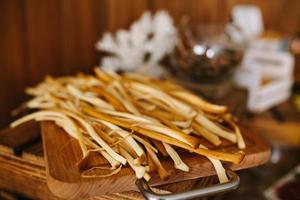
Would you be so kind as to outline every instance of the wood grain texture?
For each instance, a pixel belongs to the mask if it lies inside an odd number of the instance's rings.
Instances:
[[[28,148],[19,156],[14,155],[13,150],[13,146],[21,144],[34,135],[39,134],[39,127],[31,123],[17,129],[7,129],[0,132],[0,189],[11,191],[15,193],[20,193],[27,197],[49,200],[56,200],[57,198],[53,196],[47,186],[46,179],[45,163],[43,158],[40,154],[35,154],[36,150],[32,151],[32,149]]]
[[[146,10],[154,11],[165,8],[174,18],[176,24],[182,16],[187,15],[196,23],[224,23],[229,20],[230,8],[239,3],[254,3],[261,7],[267,28],[289,34],[300,34],[300,1],[296,0],[190,0],[183,1],[179,0],[105,0],[66,0],[62,1],[56,0],[0,0],[0,7],[1,14],[0,23],[0,127],[4,127],[11,120],[10,111],[26,99],[23,88],[35,84],[43,79],[45,75],[50,74],[54,76],[72,74],[80,71],[89,72],[95,64],[99,64],[100,53],[96,51],[94,45],[105,31],[115,31],[120,28],[126,28]]]
[[[0,192],[3,190],[19,194],[34,199],[56,200],[60,199],[52,194],[48,188],[47,183],[45,163],[43,154],[38,153],[43,151],[41,143],[38,145],[28,146],[19,157],[13,154],[11,141],[15,140],[14,144],[20,144],[25,141],[22,137],[27,136],[28,130],[35,130],[36,134],[39,134],[39,129],[31,123],[17,129],[7,129],[0,132],[0,163],[1,161],[0,170]],[[162,186],[161,189],[167,190],[173,192],[183,191],[205,186],[210,185],[216,182],[216,177],[205,177],[201,179],[185,181],[178,183]],[[135,191],[126,191],[128,192],[117,193],[89,198],[88,200],[102,200],[106,199],[123,200],[140,200],[144,199],[140,193]],[[4,197],[0,194],[0,199]]]
[[[24,99],[24,95],[21,95],[16,98],[16,94],[21,94],[25,85],[28,84],[28,79],[27,74],[21,71],[25,68],[26,62],[24,52],[24,42],[25,38],[23,34],[24,34],[25,30],[23,10],[23,5],[22,0],[17,1],[0,1],[0,10],[1,14],[0,23],[0,87],[0,127],[2,127],[11,119],[9,114],[12,109],[17,105],[21,103]]]
[[[42,137],[47,169],[47,177],[49,189],[56,195],[62,198],[71,199],[86,198],[105,194],[109,193],[122,192],[130,190],[136,190],[135,182],[136,178],[134,172],[128,167],[123,167],[121,171],[117,174],[106,178],[85,178],[81,177],[77,164],[81,160],[82,156],[78,142],[73,139],[60,128],[49,122],[42,122]],[[150,185],[154,186],[171,183],[203,177],[210,176],[215,174],[212,164],[204,157],[184,153],[182,157],[185,163],[190,167],[190,171],[187,173],[177,170],[173,167],[173,163],[170,159],[161,160],[166,169],[171,174],[169,179],[165,181],[162,181],[157,174],[150,174],[152,178],[149,183]],[[244,135],[247,147],[245,150],[246,156],[240,164],[236,165],[226,165],[232,169],[235,170],[258,166],[269,160],[270,150],[268,145],[259,137],[253,133]],[[232,144],[224,142],[224,145],[217,149],[229,152],[237,151],[237,148]],[[103,170],[100,170],[96,173],[103,173]]]
[[[20,158],[11,154],[8,154],[0,149],[0,160],[2,165],[0,167],[0,190],[5,190],[20,194],[27,197],[34,199],[53,200],[57,200],[61,199],[52,194],[48,188],[47,183],[45,164],[44,162],[42,166],[35,164],[37,163],[32,164],[30,159],[23,156],[23,160],[22,167],[16,167],[20,161]],[[216,177],[206,177],[196,180],[191,180],[173,184],[169,184],[162,187],[162,189],[174,192],[189,190],[195,188],[202,187],[216,183]],[[86,199],[89,200],[105,200],[109,199],[118,200],[144,200],[143,196],[137,191],[125,191],[127,192],[109,194],[105,195],[97,196]],[[38,157],[43,161],[43,157]],[[7,159],[7,155],[9,155],[9,159]],[[35,174],[31,173],[35,170]]]
[[[171,4],[170,1],[166,0],[153,0],[151,6],[152,4],[151,11],[155,11],[163,9],[168,11],[174,19],[178,23],[183,16],[188,16],[193,22],[200,23],[213,23],[218,22],[218,14],[219,10],[218,10],[220,2],[222,1],[216,0],[205,1],[193,0],[188,0],[184,2],[180,0],[173,0]]]

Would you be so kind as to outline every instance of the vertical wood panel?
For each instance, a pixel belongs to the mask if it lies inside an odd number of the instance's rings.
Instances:
[[[25,86],[29,86],[43,79],[46,74],[57,75],[73,74],[79,71],[89,72],[93,65],[98,64],[100,54],[95,49],[95,44],[105,31],[115,31],[120,28],[128,28],[131,22],[139,18],[145,10],[155,11],[161,9],[166,9],[174,18],[177,23],[183,15],[188,15],[195,23],[212,23],[216,22],[226,23],[229,18],[231,8],[238,3],[254,3],[261,7],[267,28],[291,34],[300,34],[300,0],[294,0],[62,0],[0,0],[0,7],[0,90],[0,127],[9,122],[9,111],[16,107],[25,99],[24,90]]]
[[[148,9],[148,1],[146,0],[121,0],[123,1],[115,0],[105,0],[107,5],[108,13],[107,11],[108,16],[108,18],[107,16],[108,22],[107,31],[116,31],[117,29],[124,28],[128,28],[131,22],[132,22],[140,17],[144,11]]]
[[[190,17],[192,21],[199,23],[208,22],[215,22],[219,21],[218,17],[218,13],[217,9],[219,4],[219,0],[207,0],[203,1],[197,0],[188,0],[184,1],[180,0],[174,0],[170,1],[166,0],[153,0],[151,4],[152,4],[151,7],[153,11],[155,11],[161,9],[166,9],[171,15],[175,20],[177,23],[184,16],[186,15]]]
[[[61,55],[60,36],[61,32],[60,28],[61,8],[60,0],[42,1],[36,0],[25,1],[25,14],[27,30],[26,34],[27,50],[27,56],[26,54],[28,60],[27,65],[28,69],[27,69],[31,76],[31,83],[33,84],[43,79],[46,74],[50,74],[57,75],[62,71],[61,64]]]
[[[280,0],[280,1],[276,10],[272,15],[277,17],[272,19],[273,23],[272,26],[275,30],[280,31],[287,34],[299,34],[300,26],[300,1],[298,0]]]
[[[0,11],[1,15],[0,20],[0,128],[7,124],[10,119],[10,111],[24,99],[24,95],[20,95],[23,93],[23,87],[26,82],[27,78],[27,72],[25,67],[24,44],[24,38],[23,36],[24,30],[22,6],[22,0],[17,1],[6,0],[2,0],[0,3]]]
[[[70,0],[66,0],[62,2],[62,14],[61,21],[62,19],[61,28],[61,39],[62,57],[63,61],[62,66],[65,74],[71,74],[82,69],[82,71],[87,71],[83,66],[92,65],[92,58],[93,54],[91,52],[92,48],[90,41],[93,37],[91,22],[92,18],[90,10],[91,6],[89,1]]]
[[[120,28],[127,28],[131,22],[137,19],[143,12],[146,9],[147,1],[135,0],[136,1],[128,0],[119,1],[113,0],[90,1],[92,0],[85,1],[79,0],[63,0],[62,19],[62,38],[63,60],[63,66],[67,73],[73,73],[76,71],[89,71],[94,65],[99,63],[99,53],[95,49],[95,44],[101,37],[105,31],[111,31],[113,32]]]

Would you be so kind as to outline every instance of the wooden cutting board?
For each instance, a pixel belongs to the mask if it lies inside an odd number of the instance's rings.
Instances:
[[[47,183],[46,170],[42,145],[42,141],[40,140],[36,141],[37,135],[40,139],[40,128],[38,123],[27,123],[13,129],[9,128],[0,131],[0,199],[15,199],[13,198],[7,198],[8,196],[6,192],[13,193],[16,197],[16,199],[24,199],[21,197],[27,197],[30,199],[57,200],[63,200],[53,195],[48,188]],[[207,186],[217,182],[217,177],[213,176],[211,177],[205,177],[198,179],[184,181],[179,183],[169,184],[160,187],[161,189],[173,192],[184,191]],[[88,198],[85,200],[144,200],[143,196],[138,192],[134,191],[128,191],[120,193],[115,193]]]
[[[46,163],[47,180],[49,189],[58,197],[66,199],[81,199],[98,195],[133,190],[137,190],[135,183],[136,178],[134,172],[128,167],[124,167],[118,174],[105,178],[83,178],[80,174],[77,163],[81,160],[82,154],[78,142],[72,138],[60,128],[50,122],[42,122],[42,133],[43,145]],[[208,176],[215,175],[214,169],[211,163],[204,157],[194,154],[181,154],[182,160],[191,168],[188,173],[174,169],[172,160],[166,159],[161,161],[171,175],[167,181],[162,181],[157,174],[150,174],[152,178],[148,184],[154,186],[171,183]],[[234,170],[249,168],[261,165],[268,161],[270,154],[270,147],[262,138],[255,134],[243,130],[242,129],[247,147],[245,150],[246,155],[243,161],[239,165],[225,164],[226,168],[230,168]],[[223,151],[232,152],[237,151],[236,146],[225,141],[218,149]],[[92,159],[90,163],[100,163],[102,160]]]

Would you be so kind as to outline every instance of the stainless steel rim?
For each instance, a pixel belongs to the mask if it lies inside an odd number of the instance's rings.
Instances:
[[[230,179],[229,182],[225,183],[212,185],[207,187],[195,189],[178,193],[164,194],[155,193],[144,179],[137,179],[136,184],[139,190],[146,199],[151,200],[174,200],[189,199],[198,197],[202,197],[214,195],[227,192],[234,190],[239,187],[240,180],[238,175],[234,172],[230,170],[226,171]]]

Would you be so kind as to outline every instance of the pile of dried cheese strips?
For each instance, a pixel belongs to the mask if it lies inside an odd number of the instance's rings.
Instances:
[[[117,173],[127,164],[134,170],[137,178],[143,178],[148,181],[151,177],[149,173],[157,172],[162,179],[166,179],[170,175],[161,162],[161,157],[169,157],[173,160],[175,168],[186,172],[190,169],[181,158],[178,150],[182,149],[189,153],[196,153],[209,159],[215,168],[221,183],[229,181],[221,161],[226,161],[234,163],[240,163],[244,157],[244,151],[233,153],[211,150],[199,142],[202,137],[213,145],[218,146],[225,140],[235,143],[239,149],[245,148],[245,143],[238,127],[233,117],[228,113],[226,107],[209,103],[198,96],[171,82],[163,80],[158,80],[135,74],[126,74],[106,73],[95,67],[95,76],[83,74],[58,78],[47,77],[44,81],[33,88],[27,88],[26,93],[35,97],[26,103],[26,108],[39,110],[25,116],[10,125],[14,127],[31,120],[42,121],[52,121],[79,142],[84,160],[91,152],[97,152],[106,159],[111,171],[106,177]],[[89,177],[94,168],[82,172],[82,176]]]

